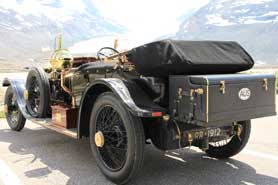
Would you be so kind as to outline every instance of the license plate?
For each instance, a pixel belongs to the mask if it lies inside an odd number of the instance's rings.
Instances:
[[[190,131],[189,133],[191,133],[194,139],[202,139],[206,137],[214,137],[221,136],[221,129],[219,128],[209,128],[207,129],[198,130],[194,131]]]

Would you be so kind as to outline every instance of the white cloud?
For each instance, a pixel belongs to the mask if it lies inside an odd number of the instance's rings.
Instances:
[[[134,1],[130,0],[91,0],[94,4],[99,10],[101,14],[111,19],[115,20],[119,23],[125,26],[133,33],[145,39],[153,39],[161,36],[167,34],[173,33],[177,31],[180,24],[178,20],[179,17],[194,9],[197,9],[206,4],[210,0],[196,0],[192,1],[182,0],[138,0]]]
[[[117,50],[119,51],[123,51],[127,49],[133,48],[139,46],[143,44],[145,44],[145,40],[135,35],[133,35],[130,33],[122,35],[124,34],[115,36],[115,35],[106,36],[94,38],[76,43],[72,46],[69,48],[70,52],[75,53],[73,54],[80,53],[91,53],[97,51],[104,46],[110,47],[114,47],[114,43],[115,39],[118,39],[118,46]]]

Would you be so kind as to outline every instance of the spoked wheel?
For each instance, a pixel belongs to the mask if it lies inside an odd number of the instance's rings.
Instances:
[[[26,85],[26,89],[28,93],[26,103],[27,109],[32,116],[35,117],[46,117],[47,113],[50,113],[50,99],[49,82],[47,77],[45,73],[42,69],[38,68],[32,68],[29,72],[27,78]]]
[[[231,157],[239,153],[246,145],[249,139],[250,134],[251,130],[251,124],[250,120],[246,121],[242,121],[237,123],[241,128],[241,132],[240,137],[236,136],[233,136],[227,139],[211,143],[210,142],[209,149],[205,152],[211,157],[218,158],[222,159]]]
[[[116,171],[120,169],[124,166],[126,160],[127,148],[127,137],[126,130],[124,126],[123,121],[120,116],[118,112],[108,105],[101,108],[100,112],[98,113],[96,123],[96,127],[95,142],[98,148],[97,149],[104,163],[107,167],[113,171]],[[105,147],[102,146],[105,144]]]
[[[113,182],[119,184],[123,184],[129,181],[133,177],[134,177],[143,164],[144,148],[145,139],[144,136],[144,131],[140,119],[130,114],[116,97],[111,93],[105,93],[97,99],[91,114],[90,129],[90,141],[93,154],[100,169],[107,178]]]
[[[28,95],[29,111],[32,112],[33,115],[38,113],[39,106],[40,102],[40,88],[37,80],[36,77],[32,77],[29,82],[30,84],[28,88]]]
[[[17,103],[16,98],[13,92],[13,90],[11,86],[10,85],[6,91],[5,98],[5,113],[6,119],[10,128],[13,130],[17,131],[21,131],[24,127],[26,119],[24,117],[20,111]]]

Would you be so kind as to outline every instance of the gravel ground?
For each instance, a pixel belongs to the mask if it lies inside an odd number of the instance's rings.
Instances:
[[[252,131],[250,140],[246,148],[238,155],[228,160],[218,160],[208,157],[202,152],[196,148],[192,147],[177,151],[161,152],[151,145],[146,145],[144,166],[137,178],[129,184],[136,185],[152,185],[157,184],[162,185],[189,184],[209,185],[213,184],[226,185],[235,185],[240,184],[251,185],[255,184],[278,185],[278,179],[278,116],[254,120],[252,123]],[[10,169],[19,180],[21,184],[30,185],[34,184],[47,185],[110,185],[111,183],[101,174],[91,153],[88,140],[75,140],[28,122],[22,132],[14,132],[9,129],[5,120],[0,118],[0,185],[5,184],[5,171],[3,165]],[[25,77],[26,73],[0,73],[0,82],[5,77]],[[0,106],[3,99],[4,88],[0,87]]]
[[[240,184],[251,185],[255,184],[262,185],[278,185],[278,137],[277,133],[278,127],[278,117],[270,117],[268,118],[253,120],[252,134],[249,142],[246,148],[238,155],[228,160],[218,160],[208,157],[202,152],[194,147],[176,151],[170,151],[166,153],[157,150],[151,145],[147,145],[145,152],[145,156],[144,167],[136,179],[129,184],[136,185],[152,185],[156,184],[165,185],[195,184],[206,185],[216,184],[223,185],[235,185]],[[15,174],[22,184],[59,185],[110,185],[111,183],[101,174],[91,153],[88,140],[75,140],[43,128],[32,123],[28,122],[22,132],[14,132],[9,129],[5,120],[0,120],[0,158]],[[0,179],[2,173],[0,168]]]

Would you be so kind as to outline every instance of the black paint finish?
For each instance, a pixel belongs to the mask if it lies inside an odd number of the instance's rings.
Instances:
[[[231,122],[247,120],[262,117],[276,115],[275,104],[275,74],[234,74],[232,75],[209,75],[187,76],[170,76],[170,102],[169,111],[177,120],[203,126],[220,126]],[[239,91],[243,88],[248,88],[251,93],[250,98],[246,100],[241,100],[239,96]],[[203,89],[203,94],[194,93],[190,97],[190,90],[199,88]],[[225,81],[225,93],[221,92],[220,88],[221,86],[221,81]],[[178,96],[178,89],[183,89],[179,100]],[[264,79],[267,79],[267,90],[264,88]]]

